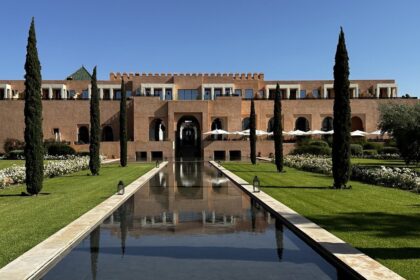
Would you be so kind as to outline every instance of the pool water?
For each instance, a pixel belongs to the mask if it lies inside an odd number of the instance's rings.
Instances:
[[[215,168],[204,162],[171,162],[164,168],[97,228],[45,275],[42,279],[241,279],[346,279],[351,278],[330,263],[267,211],[231,182]]]

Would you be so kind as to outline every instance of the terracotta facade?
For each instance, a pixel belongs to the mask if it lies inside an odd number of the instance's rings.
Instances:
[[[129,135],[128,154],[131,160],[166,158],[174,157],[185,141],[197,148],[200,156],[207,159],[224,153],[226,158],[239,155],[243,157],[249,155],[249,142],[230,137],[227,141],[216,140],[202,133],[218,128],[229,131],[240,131],[246,128],[246,119],[249,115],[250,107],[250,98],[254,98],[257,117],[257,130],[270,131],[270,120],[273,115],[273,102],[270,98],[277,83],[279,83],[282,91],[283,119],[283,127],[285,131],[293,130],[305,125],[306,130],[323,129],[323,120],[333,115],[333,98],[332,81],[265,81],[263,74],[117,74],[111,73],[109,81],[98,81],[101,99],[101,122],[103,130],[101,149],[103,154],[109,157],[119,157],[119,89],[123,77],[131,98],[128,102],[128,131]],[[89,130],[89,111],[90,81],[77,80],[42,81],[43,103],[43,126],[45,139],[53,138],[68,142],[79,151],[88,150],[87,140],[83,138],[83,127]],[[379,104],[388,102],[409,103],[419,102],[415,99],[401,99],[397,97],[397,86],[394,80],[351,80],[353,128],[370,132],[376,130],[379,118],[378,109]],[[3,152],[3,143],[8,138],[23,139],[24,123],[24,81],[2,80],[0,84],[0,116],[2,123],[0,130],[0,152]],[[273,142],[263,137],[257,142],[257,152],[266,157],[273,152]],[[285,143],[285,152],[292,150],[293,144]]]

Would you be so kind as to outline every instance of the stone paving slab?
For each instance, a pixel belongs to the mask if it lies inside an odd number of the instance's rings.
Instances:
[[[232,172],[212,160],[210,163],[218,169],[234,182],[253,198],[255,198],[287,221],[288,225],[302,233],[304,236],[317,243],[322,250],[333,256],[335,260],[342,263],[346,267],[357,274],[362,279],[376,280],[391,279],[405,279],[394,272],[368,256],[319,226],[270,196],[262,191],[255,193],[253,191],[253,186]]]
[[[20,256],[8,264],[0,270],[0,279],[16,280],[27,279],[39,279],[53,266],[58,262],[73,248],[94,229],[103,222],[106,218],[144,185],[152,177],[160,170],[167,165],[167,162],[163,162],[159,166],[154,168],[125,187],[125,191],[124,195],[113,195],[74,221],[31,249]]]

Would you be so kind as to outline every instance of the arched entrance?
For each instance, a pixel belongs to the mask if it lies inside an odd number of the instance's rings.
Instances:
[[[362,121],[360,117],[355,116],[351,118],[351,131],[359,130],[364,131],[363,121]]]
[[[194,159],[201,158],[201,130],[199,122],[195,117],[191,116],[184,116],[179,119],[177,124],[176,137],[176,157],[179,159]]]
[[[114,139],[112,127],[108,126],[104,126],[106,127],[103,127],[102,132],[102,141],[105,142],[114,141]]]
[[[305,132],[310,130],[309,120],[304,117],[298,117],[295,123],[295,130],[300,130]]]

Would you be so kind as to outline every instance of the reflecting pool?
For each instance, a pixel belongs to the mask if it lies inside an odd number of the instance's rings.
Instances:
[[[169,164],[157,174],[122,206],[109,217],[45,275],[43,279],[241,279],[349,279],[343,272],[337,273],[337,269],[262,207],[232,183],[222,174],[207,163],[199,162],[174,162]]]

